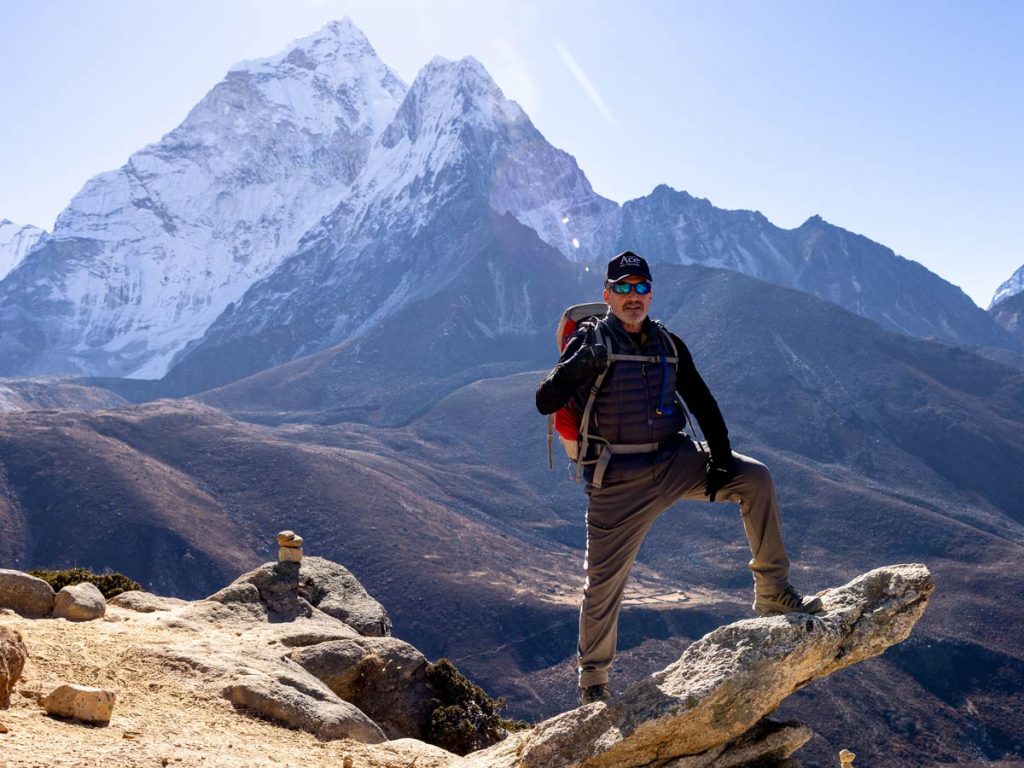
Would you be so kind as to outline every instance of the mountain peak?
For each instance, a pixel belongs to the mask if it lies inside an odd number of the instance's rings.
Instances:
[[[293,41],[282,52],[270,57],[239,62],[229,71],[268,72],[275,72],[294,68],[314,70],[322,73],[336,67],[339,60],[351,62],[367,59],[377,59],[377,54],[363,32],[350,19],[346,17],[340,20],[331,21],[315,33]]]
[[[471,55],[456,61],[452,61],[436,55],[419,73],[412,87],[421,91],[428,90],[448,96],[459,94],[470,97],[475,101],[496,104],[509,104],[500,88],[483,65]],[[516,112],[522,113],[517,107]]]

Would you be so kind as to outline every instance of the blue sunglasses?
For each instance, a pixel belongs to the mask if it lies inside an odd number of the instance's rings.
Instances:
[[[635,290],[638,295],[645,295],[650,293],[652,288],[651,282],[647,281],[636,283],[620,282],[610,283],[610,290],[614,293],[621,295],[627,295]]]

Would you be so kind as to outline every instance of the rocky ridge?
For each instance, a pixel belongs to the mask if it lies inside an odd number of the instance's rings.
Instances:
[[[246,713],[317,736],[321,745],[308,764],[326,765],[357,753],[367,765],[396,766],[415,759],[418,765],[473,768],[670,765],[679,768],[713,768],[797,764],[791,756],[812,734],[804,725],[765,720],[783,698],[817,678],[880,653],[906,638],[925,608],[934,585],[929,571],[922,565],[899,565],[878,569],[821,594],[827,612],[819,616],[793,615],[740,621],[715,630],[688,647],[676,663],[636,684],[616,699],[563,713],[463,759],[415,739],[432,692],[415,671],[427,662],[415,649],[389,636],[369,637],[321,610],[309,600],[353,595],[352,614],[377,614],[376,627],[387,627],[385,610],[345,580],[342,566],[324,561],[312,562],[314,573],[301,573],[316,557],[267,565],[244,575],[207,600],[191,602],[122,596],[110,602],[106,619],[77,625],[54,619],[24,619],[9,610],[0,614],[0,630],[7,637],[22,635],[29,650],[20,698],[6,714],[9,733],[3,736],[4,757],[15,767],[54,756],[51,766],[108,754],[162,755],[184,766],[201,765],[209,749],[224,749],[225,765],[239,765],[227,753],[253,723]],[[87,731],[73,749],[53,729],[32,714],[32,701],[44,699],[44,680],[60,670],[58,647],[39,647],[55,637],[78,648],[67,660],[91,662],[75,668],[81,683],[121,688],[108,727]],[[186,691],[192,709],[218,720],[210,739],[227,738],[232,744],[168,743],[152,720],[161,688],[172,686]],[[379,698],[370,688],[388,689],[388,709],[374,720],[350,700],[361,676],[364,703]],[[277,749],[303,739],[295,731],[259,725]],[[188,721],[189,713],[157,711],[156,718]],[[251,759],[250,745],[240,744],[233,757]],[[123,606],[146,606],[143,613]],[[265,757],[248,764],[268,764]]]

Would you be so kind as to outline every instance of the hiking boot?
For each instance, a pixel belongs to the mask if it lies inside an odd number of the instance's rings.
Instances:
[[[763,616],[770,616],[796,612],[811,614],[819,613],[822,609],[822,603],[819,597],[806,597],[799,594],[791,585],[787,585],[782,591],[772,594],[763,594],[755,592],[755,600],[752,607],[755,612]]]
[[[607,683],[602,683],[580,688],[580,706],[596,702],[608,701],[611,697],[611,692]]]

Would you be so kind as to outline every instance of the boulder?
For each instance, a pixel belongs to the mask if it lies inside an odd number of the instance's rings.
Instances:
[[[339,697],[355,705],[378,724],[390,739],[407,737],[423,739],[426,735],[432,713],[438,703],[436,695],[426,680],[427,659],[412,645],[392,637],[360,637],[325,642],[293,651],[290,657],[307,671],[323,682]]]
[[[800,614],[745,620],[721,627],[693,643],[675,663],[639,682],[608,703],[594,703],[557,716],[467,758],[467,766],[495,768],[557,768],[579,766],[589,768],[628,768],[656,763],[684,768],[738,766],[745,762],[700,762],[724,745],[741,744],[763,717],[775,710],[784,698],[819,677],[883,652],[888,647],[905,639],[923,612],[935,584],[924,565],[897,565],[873,570],[843,586],[821,593],[825,612],[815,616]]]
[[[46,581],[16,570],[0,569],[0,608],[10,608],[19,613],[28,616],[48,616],[52,611],[55,597],[53,589]]]
[[[365,743],[379,743],[387,740],[378,726],[354,705],[340,699],[318,681],[283,672],[273,676],[257,672],[241,675],[222,692],[236,707],[252,711],[264,717],[313,734],[322,739],[331,740],[348,738]]]
[[[124,592],[109,599],[107,604],[142,613],[150,613],[160,611],[169,611],[176,607],[186,605],[187,601],[176,598],[158,596],[147,592],[136,590]]]
[[[351,626],[364,636],[391,636],[392,623],[384,607],[371,596],[351,572],[343,566],[320,557],[306,557],[302,563],[302,577],[299,592],[314,606]]]
[[[241,576],[208,599],[224,603],[249,601],[258,598],[267,608],[272,618],[277,621],[311,616],[315,608],[344,622],[364,636],[390,636],[391,622],[383,606],[370,596],[354,576],[343,566],[319,557],[304,557],[301,562],[287,562],[267,563]],[[256,587],[256,594],[251,591],[250,586]]]
[[[52,615],[56,618],[64,618],[71,621],[86,621],[102,617],[106,612],[106,601],[98,587],[91,583],[85,582],[78,584],[65,586],[56,595]]]
[[[90,723],[101,724],[109,723],[117,694],[109,690],[84,686],[67,684],[60,686],[49,693],[42,701],[42,706],[48,714],[63,717],[75,719]]]
[[[10,695],[23,670],[28,654],[26,647],[18,631],[4,626],[0,626],[0,709],[9,707],[10,701]]]

